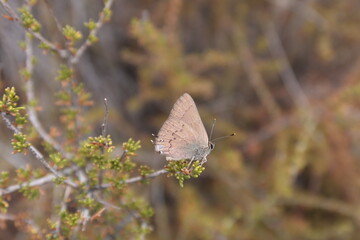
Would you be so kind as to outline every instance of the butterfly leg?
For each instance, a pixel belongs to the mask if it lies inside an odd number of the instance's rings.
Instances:
[[[203,164],[207,162],[207,158],[205,156],[201,161],[200,165],[202,166]]]
[[[194,161],[194,157],[192,157],[189,163],[187,168],[189,169],[193,161]]]

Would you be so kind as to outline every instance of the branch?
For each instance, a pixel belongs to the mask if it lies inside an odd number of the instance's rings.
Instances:
[[[28,149],[34,155],[36,159],[38,159],[45,168],[59,178],[64,176],[63,175],[57,171],[57,170],[50,166],[43,156],[40,152],[40,151],[36,149],[33,145],[29,143],[30,145]],[[8,129],[10,129],[13,133],[17,134],[21,133],[21,131],[13,125],[9,119],[7,118],[5,113],[4,112],[0,112],[1,116],[5,123]],[[77,186],[75,183],[70,180],[65,179],[64,182],[68,185],[74,188],[78,187]]]
[[[29,78],[25,79],[25,86],[28,103],[27,110],[28,115],[30,121],[42,139],[48,143],[64,156],[68,158],[71,157],[69,153],[65,152],[58,142],[51,137],[45,130],[40,122],[35,109],[32,105],[35,100],[34,85],[33,77],[32,79],[34,66],[33,63],[33,52],[31,36],[25,35],[26,47],[25,51],[26,55],[26,69],[29,74]]]
[[[105,139],[107,130],[108,112],[109,113],[108,109],[107,98],[104,98],[104,102],[105,110],[104,118],[103,122],[101,126],[102,130],[102,135]]]
[[[94,199],[98,202],[105,206],[107,208],[112,208],[118,210],[122,210],[122,208],[109,202],[99,198],[98,196],[94,195]]]
[[[97,22],[95,28],[91,30],[88,36],[96,36],[100,28],[103,26],[105,17],[104,10],[109,9],[110,9],[114,1],[115,0],[107,0],[105,4],[103,9],[100,14],[100,16]],[[92,43],[89,37],[86,40],[77,51],[75,55],[72,58],[71,56],[70,63],[72,64],[76,64],[85,51]]]
[[[49,174],[45,176],[37,179],[26,182],[20,184],[12,185],[6,188],[0,189],[0,196],[4,195],[5,194],[9,194],[13,192],[17,191],[23,186],[27,186],[31,187],[40,186],[53,181],[53,180],[57,178],[57,176],[53,174]],[[77,169],[74,167],[70,168],[68,168],[64,170],[61,172],[63,175],[67,175],[71,173]]]
[[[81,229],[82,231],[86,231],[85,230],[86,225],[90,219],[90,210],[87,208],[83,208],[81,211],[81,220],[80,225],[82,226]],[[85,183],[88,188],[89,182],[87,176],[84,171],[85,170],[79,169],[77,172],[78,178],[81,184],[83,184]],[[92,198],[93,193],[91,191],[87,191],[86,197],[91,198]],[[77,230],[75,231],[78,231],[78,227]]]
[[[278,60],[282,69],[280,73],[281,78],[286,88],[289,93],[293,98],[298,107],[306,108],[310,108],[311,106],[308,99],[295,74],[290,64],[285,51],[283,47],[280,39],[275,27],[273,23],[269,23],[267,27],[267,32],[269,44],[269,50]]]
[[[250,49],[251,49],[248,42],[245,37],[241,35],[237,38],[241,40],[241,42],[238,47],[241,48],[241,54],[240,58],[244,67],[244,69],[249,78],[250,82],[261,101],[273,118],[278,118],[281,114],[281,110],[276,102],[274,97],[265,82],[261,74],[258,70],[257,64],[254,56]]]
[[[62,201],[60,205],[60,212],[66,211],[68,199],[71,193],[71,189],[68,185],[65,189],[64,196]],[[59,218],[56,225],[55,231],[57,235],[60,235],[61,225],[61,221],[60,216],[57,217]]]
[[[144,179],[154,178],[163,174],[167,173],[169,172],[165,169],[161,169],[146,176],[139,176],[131,178],[128,179],[123,182],[126,184],[128,184],[138,182]],[[106,188],[112,187],[115,185],[110,183],[111,184],[104,184],[92,189],[93,190],[98,190]]]
[[[52,8],[51,8],[48,0],[44,0],[44,2],[48,11],[49,11],[50,15],[52,16],[56,26],[59,32],[62,32],[63,27],[61,25],[59,21],[56,17]]]
[[[108,115],[109,113],[108,109],[108,105],[107,98],[104,98],[104,102],[105,112],[103,122],[101,126],[101,133],[103,138],[106,138],[107,130]],[[103,171],[104,170],[100,169],[98,177],[99,185],[102,185],[103,179]],[[104,154],[104,147],[102,147],[101,150],[102,154]]]
[[[44,37],[38,32],[34,32],[33,30],[24,28],[26,32],[30,33],[37,39],[45,44],[52,50],[58,53],[59,56],[64,59],[68,57],[69,55],[68,51],[63,49],[59,49],[59,48]],[[13,19],[15,21],[21,25],[23,27],[22,23],[19,17],[15,11],[5,0],[0,0],[0,4],[7,12]]]

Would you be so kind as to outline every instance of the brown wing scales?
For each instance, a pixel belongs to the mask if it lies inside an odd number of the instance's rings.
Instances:
[[[194,101],[190,95],[186,93],[185,93],[177,100],[170,114],[169,118],[173,118],[181,120],[189,125],[197,134],[197,138],[202,142],[208,142],[208,137],[207,133],[203,124],[196,106]]]
[[[155,141],[155,150],[161,154],[166,155],[168,160],[173,159],[171,160],[190,159],[194,154],[194,149],[191,147],[195,144],[199,144],[197,140],[196,141],[196,136],[192,129],[184,122],[180,120],[168,119],[164,124],[161,129]]]
[[[155,151],[156,151],[167,156],[167,160],[191,159],[195,156],[199,148],[207,148],[208,142],[208,137],[204,126],[202,122],[195,104],[193,100],[189,94],[185,93],[176,101],[168,119],[165,122],[160,130],[158,135],[155,140]]]

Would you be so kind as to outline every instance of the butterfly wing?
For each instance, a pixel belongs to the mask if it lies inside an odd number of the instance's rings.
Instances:
[[[179,119],[189,125],[190,128],[197,134],[196,138],[202,143],[207,146],[208,142],[208,136],[205,128],[203,124],[196,106],[194,101],[191,96],[187,93],[185,93],[177,100],[170,114],[169,118]]]
[[[160,130],[158,135],[155,140],[155,151],[165,155],[167,160],[175,160],[199,158],[202,157],[202,153],[208,146],[208,137],[195,104],[193,100],[189,94],[185,93],[176,102],[168,118],[165,122]]]
[[[197,149],[201,148],[199,143],[196,139],[196,133],[184,122],[180,120],[169,118],[163,125],[155,141],[155,150],[161,154],[166,155],[166,160],[171,160],[192,159],[197,153]]]

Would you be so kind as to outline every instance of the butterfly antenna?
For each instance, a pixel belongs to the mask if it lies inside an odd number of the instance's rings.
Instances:
[[[210,140],[212,138],[213,130],[216,123],[216,118],[214,118],[211,130],[210,135]]]
[[[233,133],[232,134],[220,137],[213,139],[210,141],[214,142],[221,139],[234,136],[237,134]]]

